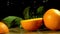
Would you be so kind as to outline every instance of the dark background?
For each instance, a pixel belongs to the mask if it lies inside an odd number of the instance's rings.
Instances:
[[[0,0],[0,20],[4,18],[4,17],[11,16],[16,16],[24,18],[22,12],[23,14],[23,10],[28,6],[30,6],[30,12],[35,12],[36,14],[36,9],[40,6],[44,6],[44,9],[45,11],[51,8],[53,8],[60,9],[60,4],[59,6],[60,2],[59,0],[49,0],[46,2],[42,2],[46,0]]]

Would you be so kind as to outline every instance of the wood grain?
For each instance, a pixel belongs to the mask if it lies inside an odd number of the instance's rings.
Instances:
[[[36,31],[30,32],[23,29],[12,28],[11,30],[10,28],[10,33],[8,34],[60,34],[60,31]]]

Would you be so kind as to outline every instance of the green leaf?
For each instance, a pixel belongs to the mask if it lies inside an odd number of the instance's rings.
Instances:
[[[12,21],[16,19],[18,17],[14,16],[9,16],[3,19],[3,20],[7,25],[10,29],[11,25]]]
[[[16,26],[20,28],[20,22],[22,19],[22,18],[15,16],[7,16],[9,17],[5,17],[3,20],[8,27],[11,28],[11,26],[18,25]]]
[[[18,16],[15,20],[16,23],[14,24],[18,25],[19,29],[21,25],[20,26],[20,21],[23,19],[19,17]]]
[[[36,14],[38,14],[37,17],[42,17],[43,15],[43,11],[42,13],[44,6],[40,6],[37,10]]]
[[[26,9],[25,7],[23,14],[25,19],[29,19],[29,8],[31,7],[27,7]]]
[[[37,13],[42,13],[44,7],[42,6],[41,6],[37,9]]]

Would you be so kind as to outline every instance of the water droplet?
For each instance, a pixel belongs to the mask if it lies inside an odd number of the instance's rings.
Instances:
[[[43,1],[44,4],[46,1]]]
[[[33,2],[36,3],[36,1]]]
[[[9,6],[9,3],[7,3],[7,6]]]
[[[10,2],[8,1],[7,1],[7,5],[8,7]]]
[[[13,4],[12,2],[11,4]]]

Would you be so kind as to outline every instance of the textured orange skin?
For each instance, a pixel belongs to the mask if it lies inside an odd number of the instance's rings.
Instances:
[[[40,26],[41,28],[42,22],[42,18],[34,18],[34,19],[22,20],[21,23],[22,27],[26,30],[30,31],[37,30]]]
[[[55,12],[59,11],[58,12],[60,11],[56,9],[49,9],[44,15],[43,17],[45,26],[50,29],[53,30],[59,30],[60,28],[60,15],[59,15]],[[56,10],[58,11],[55,11]],[[59,12],[59,14],[60,14],[60,13]]]
[[[0,33],[8,33],[9,31],[8,27],[2,22],[0,22]]]

